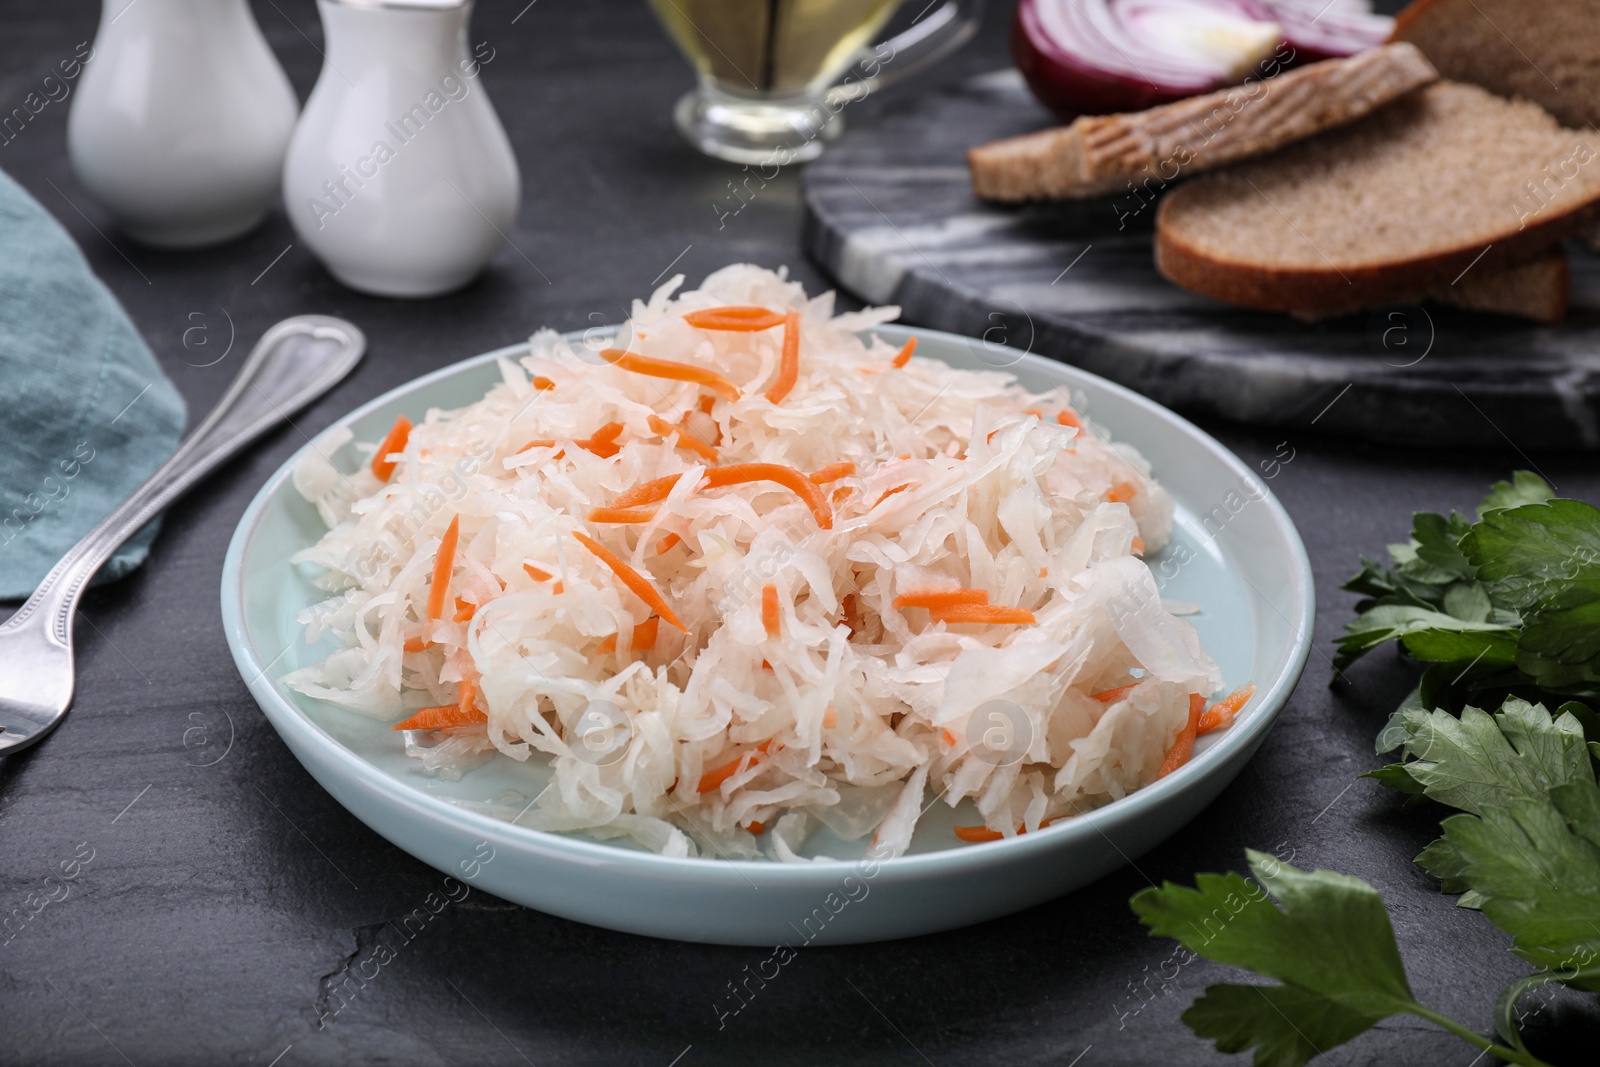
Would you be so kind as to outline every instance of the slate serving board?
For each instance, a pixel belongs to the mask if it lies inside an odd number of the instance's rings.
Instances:
[[[1441,447],[1600,450],[1600,257],[1571,242],[1572,309],[1567,321],[1550,327],[1442,306],[1402,303],[1318,324],[1227,306],[1177,288],[1157,275],[1150,250],[1155,207],[1130,195],[1083,202],[1006,207],[981,204],[971,196],[964,152],[971,145],[1040,128],[1051,121],[1013,71],[1001,71],[888,105],[844,134],[804,175],[806,248],[843,287],[867,302],[899,304],[906,322],[973,336],[999,367],[1010,360],[1001,343],[1061,359],[1137,389],[1168,406],[1254,424],[1306,429],[1383,442]]]

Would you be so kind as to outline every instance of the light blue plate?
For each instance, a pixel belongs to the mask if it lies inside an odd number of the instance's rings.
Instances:
[[[920,354],[972,369],[1006,367],[1032,390],[1070,386],[1082,412],[1148,457],[1179,505],[1174,541],[1151,562],[1165,597],[1202,606],[1192,620],[1229,688],[1254,680],[1259,693],[1232,727],[1203,738],[1192,761],[1168,777],[1099,810],[1008,840],[967,846],[955,841],[952,826],[982,822],[973,812],[935,803],[923,819],[909,854],[879,863],[861,859],[863,847],[822,834],[807,843],[811,853],[846,858],[809,864],[667,858],[620,844],[530,830],[447,802],[531,799],[544,781],[543,770],[502,757],[452,783],[424,776],[386,725],[289,691],[278,680],[331,650],[306,644],[294,614],[322,597],[289,566],[289,557],[325,532],[314,511],[293,489],[289,475],[298,455],[273,475],[245,512],[228,549],[220,591],[226,635],[240,673],[283,740],[321,785],[368,826],[418,859],[500,896],[546,912],[613,929],[682,940],[749,945],[867,942],[946,930],[1014,912],[1080,887],[1130,861],[1186,824],[1228,784],[1257,749],[1298,679],[1308,656],[1313,614],[1312,576],[1302,542],[1287,515],[1259,478],[1219,443],[1173,413],[1122,387],[1062,364],[955,335],[885,326],[874,331],[896,344],[915,331]],[[430,407],[453,408],[474,402],[499,378],[495,359],[523,354],[519,344],[426,375],[368,403],[342,420],[360,441],[379,440],[401,412],[419,422]],[[348,448],[337,460],[353,471],[360,459]]]

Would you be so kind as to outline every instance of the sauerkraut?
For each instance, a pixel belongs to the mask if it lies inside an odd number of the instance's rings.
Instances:
[[[665,854],[794,859],[817,825],[848,841],[874,836],[880,854],[903,852],[928,807],[973,800],[989,835],[1011,836],[1116,799],[1151,782],[1189,717],[1192,695],[1215,692],[1221,679],[1190,625],[1166,611],[1141,553],[1158,551],[1170,536],[1174,504],[1136,451],[1086,425],[1066,390],[1030,394],[1007,372],[962,370],[912,355],[873,334],[898,308],[834,314],[832,293],[811,299],[782,273],[735,264],[679,295],[679,276],[636,305],[616,337],[575,342],[543,329],[478,403],[427,413],[397,449],[344,474],[328,458],[351,443],[348,430],[325,436],[295,469],[294,483],[330,528],[294,559],[329,596],[301,614],[309,641],[335,636],[341,649],[284,679],[299,692],[387,723],[432,707],[448,724],[407,734],[407,748],[429,772],[461,775],[494,754],[549,763],[550,780],[518,816],[523,826],[629,840]],[[815,491],[782,479],[708,476],[707,470],[770,471],[796,471]],[[730,307],[760,328],[702,328]],[[655,360],[693,369],[698,382],[659,377]]]

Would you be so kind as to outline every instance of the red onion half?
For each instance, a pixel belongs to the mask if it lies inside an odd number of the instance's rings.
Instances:
[[[1351,55],[1383,44],[1392,34],[1394,18],[1373,14],[1368,0],[1262,0],[1275,20],[1282,25],[1286,42],[1295,49],[1301,62]]]
[[[1287,42],[1278,64],[1287,66],[1296,59],[1352,54],[1383,42],[1393,21],[1372,15],[1365,0],[1020,0],[1013,25],[1012,48],[1018,66],[1037,98],[1067,122],[1081,115],[1141,110],[1239,82]]]

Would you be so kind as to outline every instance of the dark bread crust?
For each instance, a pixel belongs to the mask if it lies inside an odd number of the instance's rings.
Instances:
[[[1588,131],[1567,130],[1534,104],[1505,99],[1461,83],[1439,82],[1347,128],[1294,145],[1273,155],[1194,180],[1167,194],[1157,211],[1155,257],[1159,271],[1175,284],[1225,302],[1308,317],[1323,317],[1421,294],[1452,283],[1470,269],[1492,271],[1535,259],[1562,239],[1591,227],[1600,217],[1600,158]]]
[[[1317,318],[1345,313],[1396,300],[1412,298],[1417,293],[1448,285],[1469,268],[1493,270],[1522,263],[1547,251],[1551,245],[1600,223],[1600,200],[1551,217],[1497,239],[1487,252],[1477,243],[1429,255],[1361,267],[1289,268],[1268,266],[1209,255],[1173,233],[1171,225],[1163,225],[1176,194],[1170,194],[1158,207],[1154,261],[1159,272],[1176,285],[1226,303]]]

